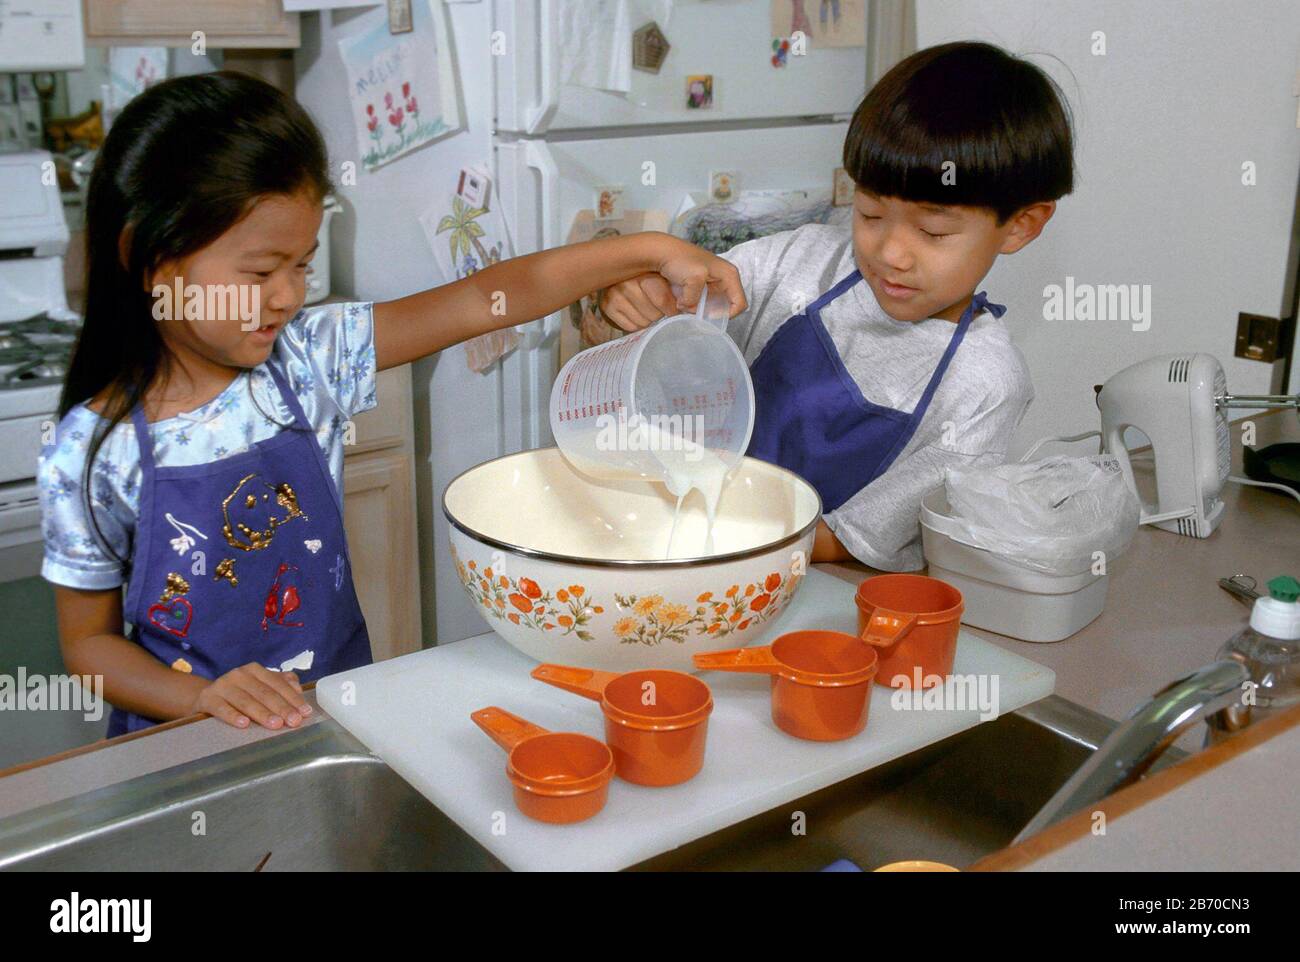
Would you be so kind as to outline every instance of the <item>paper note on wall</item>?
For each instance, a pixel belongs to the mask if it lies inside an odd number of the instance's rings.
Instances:
[[[627,93],[631,85],[631,28],[627,0],[562,0],[558,13],[561,63],[560,78],[562,82],[591,88]]]
[[[812,48],[851,47],[866,46],[866,14],[863,0],[770,0],[771,33],[774,39],[790,38],[794,32],[802,32],[807,37]]]
[[[112,47],[109,51],[108,64],[110,101],[106,106],[111,111],[118,111],[136,96],[150,86],[167,78],[168,72],[168,51],[166,47]]]
[[[484,206],[473,206],[454,193],[449,193],[443,201],[423,213],[419,219],[444,281],[449,283],[461,279],[512,256],[512,252],[504,220],[498,211],[489,208],[494,205],[490,191]],[[468,367],[480,374],[517,345],[521,336],[517,328],[505,328],[475,337],[464,343]]]
[[[339,49],[347,73],[351,105],[360,156],[365,169],[370,171],[461,127],[457,82],[441,0],[429,0],[412,5],[414,31],[394,36],[389,32],[386,17],[375,17],[372,26],[359,35],[339,41]]]

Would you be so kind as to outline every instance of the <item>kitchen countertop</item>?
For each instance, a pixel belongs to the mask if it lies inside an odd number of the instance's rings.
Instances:
[[[976,871],[1204,871],[1227,872],[1294,871],[1300,863],[1300,808],[1295,804],[1297,775],[1300,770],[1300,706],[1294,706],[1175,766],[1164,769],[1067,818],[1021,843],[990,855],[969,867]],[[1095,832],[1097,812],[1105,813],[1105,833]]]
[[[1151,528],[1140,528],[1127,555],[1114,564],[1105,612],[1072,638],[1049,644],[1029,643],[970,628],[984,638],[1056,671],[1056,694],[1113,718],[1121,718],[1168,682],[1213,660],[1218,648],[1247,622],[1247,608],[1217,586],[1217,578],[1241,572],[1253,575],[1261,584],[1280,572],[1300,573],[1300,505],[1278,493],[1230,484],[1224,490],[1225,512],[1221,526],[1209,540],[1189,539]],[[105,742],[0,772],[0,817],[285,733],[259,729],[239,731],[211,718],[180,719],[158,729]],[[1290,411],[1257,416],[1260,445],[1279,440],[1300,440],[1300,427]],[[853,584],[875,571],[857,563],[815,565]],[[1190,732],[1179,746],[1194,751],[1200,746],[1200,732]],[[1234,429],[1234,474],[1240,473],[1240,445]],[[304,724],[316,724],[324,713],[317,711]]]
[[[1283,493],[1228,482],[1222,494],[1226,507],[1219,527],[1209,539],[1188,538],[1148,526],[1138,530],[1127,553],[1113,564],[1105,609],[1097,619],[1072,637],[1053,643],[1026,642],[967,626],[966,630],[1052,669],[1056,674],[1056,694],[1114,719],[1121,719],[1166,684],[1213,661],[1220,647],[1248,623],[1249,608],[1217,585],[1217,579],[1239,573],[1252,575],[1261,587],[1275,575],[1287,573],[1300,579],[1300,504]],[[1281,441],[1300,441],[1300,420],[1289,410],[1256,416],[1258,447]],[[855,583],[877,571],[856,562],[818,566]],[[1233,475],[1242,476],[1240,430],[1233,425]],[[1188,752],[1200,748],[1203,733],[1195,728],[1176,743]]]

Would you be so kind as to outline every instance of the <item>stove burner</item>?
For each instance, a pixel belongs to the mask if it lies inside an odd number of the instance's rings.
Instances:
[[[53,318],[43,313],[22,320],[0,323],[0,391],[57,383],[65,377],[79,327],[75,322]]]

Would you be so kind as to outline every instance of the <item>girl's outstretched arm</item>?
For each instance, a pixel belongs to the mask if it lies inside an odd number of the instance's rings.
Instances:
[[[681,308],[694,308],[707,283],[713,284],[728,296],[731,317],[747,307],[737,270],[729,262],[687,242],[659,232],[643,232],[620,237],[583,242],[502,261],[455,282],[374,306],[376,364],[380,370],[407,363],[478,335],[544,317],[588,294],[639,274],[653,272],[682,287]],[[642,325],[619,319],[619,326],[631,331]]]

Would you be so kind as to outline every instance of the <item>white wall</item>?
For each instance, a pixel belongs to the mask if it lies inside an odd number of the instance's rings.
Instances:
[[[1018,255],[1000,258],[983,285],[994,301],[1009,305],[1008,322],[1030,365],[1037,396],[1018,434],[1013,454],[1020,454],[1036,437],[1094,429],[1099,425],[1092,386],[1137,359],[1177,351],[1204,351],[1219,357],[1235,393],[1267,393],[1272,367],[1232,358],[1238,311],[1278,316],[1291,308],[1282,301],[1300,158],[1295,82],[1300,48],[1300,4],[1290,0],[1087,0],[917,0],[917,40],[920,48],[957,39],[983,39],[1035,60],[1059,82],[1075,110],[1077,190],[1064,199],[1041,237]],[[1135,333],[1128,322],[1043,321],[1044,286],[1063,283],[1069,274],[1079,283],[1151,285],[1151,329]],[[1241,185],[1244,161],[1257,164],[1257,187]],[[1092,55],[1093,31],[1105,31],[1107,54]]]
[[[490,35],[490,2],[446,4],[453,37],[462,39],[454,53],[461,70],[463,109],[468,129],[415,151],[369,174],[358,167],[357,185],[337,190],[345,211],[333,220],[331,271],[334,292],[366,300],[390,299],[444,283],[417,218],[440,195],[448,195],[462,166],[490,162],[491,132],[486,119],[491,117],[490,61],[486,43],[467,42]],[[449,565],[435,566],[434,558],[447,550],[446,525],[441,512],[441,493],[458,470],[499,455],[500,375],[498,368],[480,376],[467,368],[463,349],[457,347],[413,365],[422,604],[426,644],[436,639],[435,598],[465,599]],[[337,41],[369,29],[387,16],[383,5],[364,10],[345,10],[302,15],[302,47],[296,54],[297,96],[323,130],[338,181],[339,162],[359,159],[348,102],[346,75]],[[477,615],[469,611],[466,630],[450,633],[453,639],[483,630]]]

